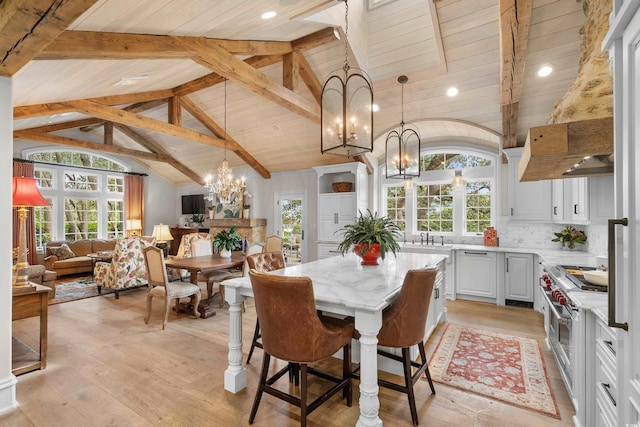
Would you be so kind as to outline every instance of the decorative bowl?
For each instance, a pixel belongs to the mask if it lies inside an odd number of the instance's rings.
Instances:
[[[594,270],[590,271],[584,271],[584,276],[587,281],[595,285],[608,286],[608,272],[600,270]]]
[[[334,192],[351,192],[353,187],[353,183],[349,182],[334,182],[336,183],[332,183],[332,188]]]

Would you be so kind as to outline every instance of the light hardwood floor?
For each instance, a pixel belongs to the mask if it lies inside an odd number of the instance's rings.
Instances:
[[[212,319],[196,319],[184,314],[179,317],[172,313],[165,331],[161,330],[162,306],[156,303],[148,325],[144,325],[146,287],[122,293],[118,301],[111,295],[49,306],[49,355],[47,369],[18,376],[17,395],[19,409],[0,417],[0,426],[20,427],[25,426],[247,426],[263,353],[258,348],[248,369],[248,388],[236,395],[223,391],[223,372],[227,367],[228,311],[222,308]],[[421,426],[572,426],[571,418],[574,412],[551,354],[544,343],[542,316],[530,309],[507,307],[458,300],[447,302],[448,321],[538,339],[543,349],[549,377],[561,414],[560,420],[435,383],[437,395],[431,395],[427,382],[419,381],[416,386],[416,398]],[[358,381],[354,385],[354,404],[350,409],[336,396],[308,416],[308,426],[354,426],[358,417]],[[298,409],[265,394],[253,425],[260,426],[299,426]],[[380,412],[385,426],[410,426],[411,418],[405,394],[380,389]],[[31,319],[14,322],[14,334],[33,346],[37,341],[37,324]],[[245,360],[255,322],[255,311],[250,301],[243,322]],[[427,355],[431,355],[444,329],[441,324],[427,344]],[[340,363],[328,362],[324,367],[339,372]],[[315,381],[310,387],[312,393],[317,390]],[[283,387],[288,388],[285,376]]]

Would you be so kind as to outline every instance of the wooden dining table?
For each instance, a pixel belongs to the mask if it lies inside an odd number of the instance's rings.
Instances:
[[[218,254],[209,255],[186,258],[172,258],[165,260],[165,266],[189,271],[191,283],[197,283],[197,274],[204,270],[220,270],[241,267],[243,264],[245,258],[243,252],[237,251],[232,253],[231,258],[223,258]]]
[[[172,258],[165,260],[165,266],[168,267],[187,270],[190,274],[190,282],[197,285],[197,279],[198,273],[204,270],[220,270],[240,267],[244,264],[245,256],[241,251],[232,252],[231,258],[222,258],[217,254],[186,258]],[[216,312],[211,303],[206,299],[202,299],[198,307],[198,311],[203,319],[214,316]],[[185,303],[185,307],[181,307],[180,311],[191,311],[192,307]]]

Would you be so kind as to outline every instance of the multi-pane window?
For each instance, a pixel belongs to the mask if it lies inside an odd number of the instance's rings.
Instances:
[[[121,165],[111,160],[99,155],[75,151],[67,151],[51,150],[49,151],[40,151],[27,155],[27,159],[35,161],[54,164],[76,166],[81,167],[124,172],[125,168]]]
[[[36,248],[42,248],[46,242],[53,240],[54,229],[53,214],[52,206],[40,206],[34,208],[34,213]],[[52,199],[46,198],[49,203],[53,204]]]
[[[420,156],[420,176],[415,178],[405,187],[399,184],[397,180],[381,178],[381,211],[394,220],[398,220],[399,225],[409,234],[429,233],[458,236],[466,234],[481,234],[487,226],[491,226],[496,212],[495,201],[495,179],[498,155],[481,152],[463,152],[448,147],[445,151],[423,151]]]
[[[454,217],[453,188],[453,184],[426,184],[416,186],[416,205],[417,231],[422,232],[427,231],[452,233]]]
[[[124,202],[121,200],[107,200],[107,238],[111,238],[124,237]]]
[[[37,184],[40,189],[51,189],[55,188],[55,172],[51,170],[41,169],[34,169],[34,176],[36,180]]]
[[[64,240],[76,240],[98,238],[98,204],[96,199],[73,199],[69,198],[65,200],[65,208],[64,213],[65,217],[64,226],[65,233]]]
[[[108,178],[107,176],[107,192],[112,193],[124,193],[124,178],[122,177],[109,176]]]
[[[387,216],[390,218],[397,224],[400,229],[404,231],[406,228],[406,203],[405,188],[402,186],[390,186],[386,188]]]
[[[427,171],[451,169],[459,169],[472,168],[492,165],[492,160],[487,158],[473,155],[458,153],[436,153],[434,154],[421,155],[420,160],[421,171]]]
[[[465,231],[469,233],[482,232],[491,224],[491,181],[475,181],[473,182],[467,182],[465,187],[466,195],[466,202]]]
[[[64,171],[64,188],[67,190],[96,191],[100,190],[99,189],[98,175],[94,174],[90,174],[68,171]]]

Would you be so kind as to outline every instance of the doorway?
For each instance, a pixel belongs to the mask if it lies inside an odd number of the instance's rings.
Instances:
[[[287,265],[292,265],[299,264],[306,261],[306,242],[304,233],[306,221],[306,191],[295,190],[293,191],[280,191],[275,193],[275,210],[274,219],[275,231],[277,235],[283,237],[283,250]]]

